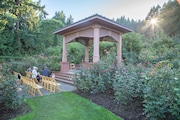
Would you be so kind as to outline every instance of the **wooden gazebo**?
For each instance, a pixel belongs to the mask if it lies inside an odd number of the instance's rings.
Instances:
[[[54,32],[54,34],[58,34],[63,36],[63,50],[61,66],[61,72],[65,72],[69,71],[69,67],[70,63],[67,60],[67,44],[74,41],[82,43],[86,47],[85,52],[85,62],[88,63],[89,63],[89,47],[92,43],[93,45],[93,63],[98,62],[100,57],[99,54],[99,42],[102,41],[109,41],[116,42],[117,44],[117,56],[119,61],[121,61],[122,57],[122,34],[129,32],[132,32],[132,30],[115,22],[114,21],[100,15],[96,14],[94,15],[89,17],[81,20],[77,22],[65,27],[58,30]]]

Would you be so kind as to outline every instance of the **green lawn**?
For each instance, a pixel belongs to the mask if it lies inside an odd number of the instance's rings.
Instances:
[[[70,92],[60,92],[62,93],[58,93],[46,96],[38,97],[34,98],[30,98],[26,100],[26,103],[32,108],[32,112],[18,117],[14,119],[16,120],[120,120],[120,118],[115,115],[111,112],[106,109],[91,102],[90,101],[75,94]]]

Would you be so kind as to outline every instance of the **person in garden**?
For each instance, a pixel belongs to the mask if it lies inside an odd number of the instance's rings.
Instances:
[[[27,70],[27,72],[32,72],[32,68],[29,66]]]
[[[39,67],[33,67],[32,74],[32,78],[37,79],[38,82],[40,82],[40,74],[37,72],[38,68]]]
[[[30,76],[28,77],[32,78],[32,68],[29,66],[26,71],[27,71],[26,74],[26,76]]]
[[[53,73],[52,72],[51,77],[55,79],[55,73]]]
[[[41,72],[41,75],[45,76],[50,77],[50,72],[48,68],[49,67],[45,67]]]

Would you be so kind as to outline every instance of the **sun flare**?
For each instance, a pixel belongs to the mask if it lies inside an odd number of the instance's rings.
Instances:
[[[156,24],[157,22],[157,18],[152,18],[150,22],[152,24]]]

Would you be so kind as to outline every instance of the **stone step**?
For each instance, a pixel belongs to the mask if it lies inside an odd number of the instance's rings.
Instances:
[[[56,76],[64,76],[68,77],[69,76],[73,76],[73,74],[69,73],[55,73]]]
[[[65,80],[72,81],[72,76],[66,76],[56,75],[56,78],[60,78]]]
[[[58,81],[63,82],[69,84],[74,85],[74,82],[72,80],[73,74],[71,73],[67,73],[57,72],[56,74],[55,72],[56,78],[54,78]]]
[[[73,81],[65,80],[60,78],[56,78],[56,82],[57,81],[69,84],[74,85],[74,82]]]
[[[64,73],[66,74],[61,73],[57,73],[54,75],[59,76],[66,76],[66,77],[70,76],[70,77],[74,75],[72,74],[68,74]]]

